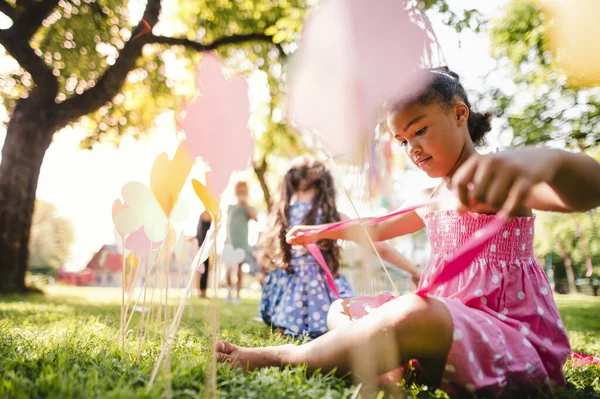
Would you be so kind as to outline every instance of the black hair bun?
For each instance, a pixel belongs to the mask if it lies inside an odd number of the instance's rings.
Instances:
[[[492,114],[489,112],[483,113],[471,111],[469,115],[468,123],[468,127],[470,135],[474,145],[479,146],[485,144],[484,138],[487,132],[491,131],[491,122]]]

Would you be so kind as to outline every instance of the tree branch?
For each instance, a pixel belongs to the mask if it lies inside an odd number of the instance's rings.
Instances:
[[[41,58],[37,56],[29,44],[29,40],[41,25],[43,20],[55,9],[58,4],[59,0],[42,0],[26,8],[24,12],[20,13],[3,0],[0,0],[0,10],[13,20],[13,26],[6,30],[0,32],[0,44],[5,47],[9,54],[18,62],[20,66],[31,75],[35,84],[34,88],[30,91],[30,97],[38,101],[54,103],[58,90],[58,82],[52,71]]]
[[[17,32],[11,29],[0,33],[0,43],[19,64],[20,66],[32,76],[35,86],[30,93],[30,97],[34,97],[39,100],[53,102],[58,92],[58,82],[52,71],[44,62],[41,58],[37,56],[24,38],[19,36]]]
[[[59,117],[66,124],[73,121],[98,109],[117,95],[125,82],[128,74],[135,66],[137,60],[141,55],[143,46],[147,43],[147,35],[139,37],[135,40],[130,39],[119,53],[118,57],[115,63],[106,70],[94,87],[88,89],[81,94],[73,96],[68,99],[59,105],[58,110]],[[144,20],[151,26],[154,26],[158,21],[161,9],[161,0],[148,0],[145,12],[142,19],[132,33],[132,38],[135,37],[135,32],[139,32],[145,28]]]
[[[18,19],[14,26],[15,30],[22,39],[29,41],[31,38],[40,27],[42,23],[52,12],[57,6],[60,0],[42,0],[27,8],[26,10]]]
[[[94,88],[89,89],[80,95],[74,96],[62,103],[64,107],[68,121],[73,121],[98,109],[118,94],[126,79],[127,75],[135,66],[135,62],[140,55],[143,45],[151,43],[173,45],[181,45],[201,52],[210,51],[229,44],[238,44],[253,41],[264,41],[272,43],[272,37],[261,33],[227,36],[217,39],[211,43],[204,44],[184,38],[174,38],[162,36],[156,36],[151,33],[141,36],[135,40],[130,40],[121,51],[117,60],[114,65],[107,69]],[[132,33],[132,37],[143,29],[143,23],[141,22]],[[153,27],[154,23],[145,15],[144,19]],[[285,54],[281,48],[281,54]]]
[[[184,38],[176,38],[160,36],[150,35],[146,42],[150,43],[165,44],[173,46],[178,45],[184,46],[201,52],[214,50],[224,45],[245,43],[251,41],[264,41],[272,43],[272,36],[269,36],[263,33],[252,33],[250,34],[244,34],[221,37],[208,44],[204,44]]]
[[[9,4],[4,0],[0,0],[0,12],[1,12],[10,18],[13,22],[14,23],[18,17],[18,14],[16,9]]]

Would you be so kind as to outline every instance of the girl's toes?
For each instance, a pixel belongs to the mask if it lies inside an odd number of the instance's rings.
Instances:
[[[229,342],[221,340],[217,342],[216,347],[216,351],[218,355],[223,354],[229,355],[230,354],[236,349],[235,345],[233,345]]]

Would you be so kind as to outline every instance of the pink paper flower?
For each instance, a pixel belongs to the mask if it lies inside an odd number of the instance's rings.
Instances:
[[[205,56],[198,70],[199,78],[199,96],[188,109],[182,124],[187,137],[184,142],[192,156],[199,156],[210,166],[211,171],[207,173],[207,186],[217,195],[222,193],[226,187],[233,171],[245,169],[252,152],[252,139],[248,124],[250,114],[247,82],[242,76],[228,81],[222,73],[221,64],[215,56]]]
[[[125,248],[131,251],[140,259],[142,259],[147,256],[150,252],[151,248],[155,249],[159,247],[162,241],[157,242],[153,242],[149,240],[144,231],[144,227],[140,227],[139,229],[129,235],[125,241]]]
[[[305,27],[303,40],[290,73],[290,117],[301,127],[319,130],[331,152],[339,155],[356,153],[367,136],[374,129],[378,110],[385,101],[396,100],[414,93],[424,83],[426,74],[415,74],[427,41],[425,32],[410,21],[405,2],[385,0],[325,0]]]

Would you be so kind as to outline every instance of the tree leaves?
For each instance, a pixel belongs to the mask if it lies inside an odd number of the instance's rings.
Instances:
[[[512,145],[529,145],[547,142],[581,150],[591,148],[600,144],[600,88],[585,90],[575,90],[567,86],[566,79],[555,66],[555,58],[548,46],[548,33],[544,24],[545,15],[540,7],[531,2],[515,0],[506,6],[504,16],[494,22],[491,31],[492,55],[508,68],[511,77],[516,85],[514,93],[498,88],[493,91],[492,96],[499,114],[505,116],[507,122],[505,127],[513,131]]]
[[[30,270],[40,269],[51,267],[57,269],[64,265],[70,255],[72,246],[74,239],[74,228],[72,222],[65,218],[58,216],[56,207],[50,203],[41,200],[37,200],[33,218],[29,248],[30,252],[29,263]]]

